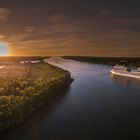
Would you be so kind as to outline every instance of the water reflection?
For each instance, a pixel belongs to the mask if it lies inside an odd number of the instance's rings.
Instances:
[[[114,82],[128,86],[140,86],[140,79],[133,78],[127,77],[116,75],[110,74],[110,76],[114,81]]]

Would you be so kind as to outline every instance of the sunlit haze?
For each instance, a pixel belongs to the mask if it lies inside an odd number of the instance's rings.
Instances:
[[[5,56],[9,55],[9,52],[8,47],[6,43],[0,43],[0,56]]]

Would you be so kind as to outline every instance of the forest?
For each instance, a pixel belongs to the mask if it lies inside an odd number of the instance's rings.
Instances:
[[[67,59],[71,59],[83,62],[87,62],[91,63],[100,64],[110,65],[113,66],[118,64],[119,65],[123,65],[136,67],[140,67],[140,57],[98,57],[82,56],[64,56],[63,58]]]
[[[45,63],[31,64],[33,63],[24,64],[14,63],[10,64],[10,62],[6,67],[0,70],[1,73],[0,78],[0,131],[2,131],[9,127],[14,125],[19,124],[30,114],[35,110],[45,103],[51,101],[54,94],[58,94],[60,90],[60,92],[65,88],[70,85],[72,81],[71,76],[69,72],[55,66]]]

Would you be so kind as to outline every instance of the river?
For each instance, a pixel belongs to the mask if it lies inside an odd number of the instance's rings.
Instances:
[[[117,140],[124,140],[129,138],[135,139],[140,129],[140,80],[131,79],[124,77],[112,77],[110,71],[112,67],[105,65],[92,64],[88,63],[80,62],[72,60],[68,60],[61,58],[51,58],[46,61],[49,63],[60,67],[71,72],[72,77],[74,80],[66,94],[59,101],[55,102],[49,109],[46,107],[41,108],[38,112],[17,129],[12,131],[6,135],[3,139],[8,140],[72,140],[102,140],[106,139]]]

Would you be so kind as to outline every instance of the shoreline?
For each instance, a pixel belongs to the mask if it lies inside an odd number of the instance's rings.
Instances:
[[[63,56],[63,58],[68,59],[76,60],[77,61],[90,63],[97,64],[107,65],[114,66],[118,64],[122,65],[125,64],[129,66],[136,66],[140,67],[140,57],[96,57],[80,56]]]
[[[10,99],[11,95],[6,97],[6,96],[7,95],[3,96],[7,98],[9,102],[6,104],[0,106],[0,134],[4,133],[4,131],[8,131],[8,129],[11,130],[11,128],[19,125],[23,123],[31,114],[37,110],[42,106],[45,105],[53,100],[54,96],[58,93],[59,93],[63,92],[66,87],[70,86],[70,85],[73,80],[71,77],[71,76],[70,72],[64,70],[55,66],[48,64],[40,64],[42,71],[39,69],[40,70],[38,75],[42,76],[43,75],[45,71],[44,67],[46,66],[51,69],[50,70],[50,71],[54,71],[55,76],[57,72],[59,74],[55,77],[49,79],[51,80],[45,80],[44,76],[43,79],[32,79],[31,77],[27,77],[29,78],[24,80],[17,79],[13,80],[13,82],[17,82],[17,88],[20,88],[20,83],[25,82],[26,82],[30,85],[32,84],[30,83],[34,83],[34,85],[30,86],[29,85],[29,89],[25,95],[20,96],[15,95],[15,97],[12,96],[12,100]],[[31,67],[31,72],[37,69],[36,67],[39,65],[33,64]],[[36,88],[38,88],[40,82],[44,85],[40,85],[40,90],[36,92]],[[13,84],[11,84],[12,89],[13,88]],[[37,71],[34,72],[38,72],[38,69]],[[32,95],[31,93],[32,91]]]
[[[55,92],[52,93],[49,101],[45,102],[40,106],[34,110],[29,114],[26,116],[25,117],[21,122],[16,124],[17,123],[13,124],[7,128],[1,131],[0,132],[0,137],[2,138],[6,137],[4,136],[9,133],[15,129],[19,129],[17,128],[20,127],[25,123],[31,120],[34,115],[39,113],[41,109],[46,108],[48,108],[49,111],[49,107],[51,107],[53,103],[53,101],[57,101],[58,99],[63,97],[66,93],[66,92],[69,88],[71,83],[72,83],[74,79],[70,78],[67,82],[66,84],[65,82],[65,87],[63,89],[60,87],[56,87],[58,88],[53,90],[56,90],[56,94]]]

